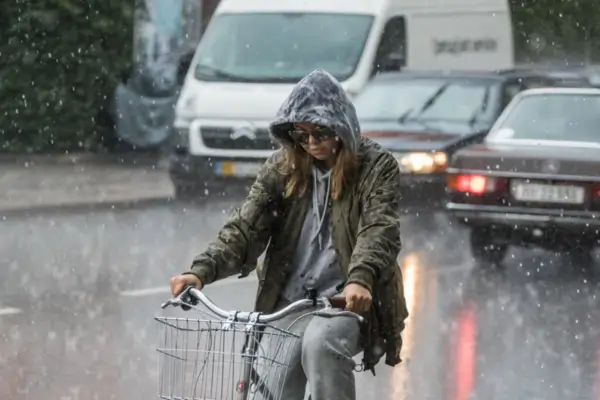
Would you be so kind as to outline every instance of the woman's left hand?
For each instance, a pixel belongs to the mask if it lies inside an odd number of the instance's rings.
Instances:
[[[354,312],[358,314],[364,313],[368,311],[371,305],[372,297],[370,293],[366,288],[359,284],[354,283],[350,283],[343,289],[342,295],[346,300],[346,310]]]

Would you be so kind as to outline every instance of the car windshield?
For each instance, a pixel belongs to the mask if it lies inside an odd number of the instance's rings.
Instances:
[[[360,59],[373,22],[373,17],[369,15],[316,13],[239,13],[237,14],[222,14],[215,16],[199,46],[195,70],[196,79],[216,81],[283,82],[295,83],[316,68],[323,68],[342,81],[348,79],[354,72]]]
[[[589,142],[600,143],[600,95],[568,94],[554,93],[548,94],[527,95],[521,98],[512,110],[495,130],[488,135],[488,140],[541,140]]]
[[[492,92],[495,81],[484,79],[463,80],[451,79],[418,79],[405,79],[394,81],[377,81],[368,86],[355,100],[355,105],[360,119],[364,121],[394,121],[407,122],[411,120],[450,122],[469,123],[475,121],[493,121],[493,108],[491,103],[495,97]]]

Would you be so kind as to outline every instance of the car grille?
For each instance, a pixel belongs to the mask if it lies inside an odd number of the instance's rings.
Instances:
[[[210,148],[217,149],[253,150],[272,150],[277,148],[276,144],[271,139],[269,135],[268,129],[258,129],[256,132],[256,139],[252,139],[244,136],[233,139],[231,138],[232,128],[216,127],[202,127],[201,132],[202,138],[205,145]]]

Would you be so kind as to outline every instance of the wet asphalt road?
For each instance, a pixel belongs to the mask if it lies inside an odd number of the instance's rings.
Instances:
[[[166,285],[170,276],[186,269],[192,257],[206,245],[237,198],[192,207],[174,204],[127,210],[9,216],[0,221],[0,399],[73,400],[157,398],[156,326],[152,316],[164,314],[158,304],[167,298]],[[379,365],[376,378],[367,373],[357,373],[359,398],[461,400],[474,399],[600,399],[600,315],[598,311],[599,277],[578,272],[565,257],[539,252],[515,251],[509,258],[505,272],[483,272],[474,266],[464,245],[465,231],[451,226],[441,217],[435,225],[424,226],[411,217],[404,222],[404,248],[401,258],[410,315],[404,335],[404,363],[394,369]],[[205,290],[212,299],[226,308],[250,308],[257,284],[254,278],[241,280],[233,279]]]

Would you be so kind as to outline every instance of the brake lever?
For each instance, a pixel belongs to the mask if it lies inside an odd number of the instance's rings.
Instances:
[[[177,297],[170,299],[165,302],[161,304],[161,308],[165,308],[170,305],[174,307],[180,306],[183,311],[187,311],[198,304],[198,300],[189,293],[190,289],[195,287],[192,285],[187,285],[181,293]]]
[[[189,293],[191,289],[196,287],[192,285],[188,285],[184,290],[180,296],[181,302],[181,308],[183,311],[187,311],[191,309],[193,305],[194,306],[198,305],[198,300]]]
[[[161,304],[161,308],[164,309],[170,305],[172,305],[172,301],[171,299],[166,301]]]

